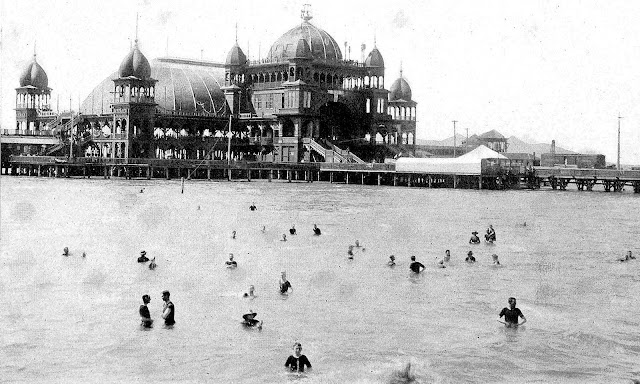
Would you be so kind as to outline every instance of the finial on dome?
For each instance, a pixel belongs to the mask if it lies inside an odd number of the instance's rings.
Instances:
[[[402,59],[400,62],[400,78],[403,78],[403,74],[402,63]]]
[[[138,38],[138,25],[139,15],[140,14],[136,13],[136,22],[135,39],[135,43],[137,46]]]
[[[377,39],[375,29],[374,32],[374,48],[377,48]]]
[[[301,13],[301,17],[303,20],[303,21],[307,22],[313,18],[313,17],[311,14],[311,5],[309,4],[304,4]]]
[[[37,42],[38,41],[34,40],[34,45],[33,60],[36,61],[36,48]]]
[[[236,21],[235,26],[235,42],[237,45],[238,41],[238,25]]]

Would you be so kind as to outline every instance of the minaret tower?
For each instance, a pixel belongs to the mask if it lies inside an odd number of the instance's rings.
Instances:
[[[114,100],[112,105],[114,114],[113,129],[114,134],[111,140],[113,157],[128,158],[149,158],[154,156],[151,146],[155,116],[156,105],[155,100],[155,85],[157,81],[151,77],[151,68],[149,62],[139,49],[137,34],[137,20],[136,22],[136,36],[134,44],[129,53],[121,63],[118,74],[118,78],[114,79]]]
[[[21,75],[19,81],[19,86],[16,90],[16,129],[21,132],[32,131],[39,131],[43,129],[46,121],[51,120],[50,100],[51,96],[51,90],[48,86],[48,78],[46,73],[37,61],[34,44],[34,52],[32,61],[26,66]]]

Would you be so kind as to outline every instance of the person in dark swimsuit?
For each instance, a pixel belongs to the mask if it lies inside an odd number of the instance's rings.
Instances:
[[[229,256],[229,260],[225,262],[227,268],[235,268],[237,267],[237,263],[238,262],[234,261],[234,257],[232,253],[230,253]]]
[[[479,244],[481,241],[479,237],[478,236],[477,237],[478,233],[477,231],[473,231],[472,234],[472,236],[469,241],[470,244]]]
[[[495,231],[492,226],[493,225],[489,225],[489,229],[488,227],[487,232],[485,235],[485,240],[492,243],[496,241],[496,235]]]
[[[318,236],[321,235],[321,230],[316,226],[318,225],[314,224],[314,229],[313,227],[314,235]]]
[[[70,255],[68,247],[64,247],[63,252],[62,256],[63,255],[64,256],[68,256]]]
[[[285,367],[289,368],[292,372],[304,372],[305,366],[309,369],[312,368],[311,364],[308,359],[305,355],[301,354],[302,348],[301,343],[294,343],[294,351],[293,355],[290,355],[286,361]]]
[[[162,317],[165,321],[165,325],[174,325],[175,321],[174,317],[175,315],[175,311],[174,304],[170,300],[170,291],[166,290],[162,292],[162,298],[165,303],[163,307],[163,312]]]
[[[149,261],[149,260],[146,256],[146,251],[142,250],[140,254],[141,254],[139,258],[136,260],[140,263],[143,263]]]
[[[466,256],[465,261],[469,263],[473,263],[477,261],[476,260],[474,256],[472,251],[469,251],[467,257]]]
[[[526,319],[522,313],[519,308],[516,307],[516,299],[513,297],[508,298],[509,308],[503,308],[499,315],[501,319],[504,315],[505,321],[497,320],[502,323],[507,327],[512,328],[517,327],[526,323]],[[520,323],[518,323],[519,316],[523,321]]]
[[[290,283],[287,279],[285,270],[281,273],[281,277],[279,282],[280,292],[281,294],[285,294],[292,288]]]
[[[255,211],[257,208],[255,205],[255,203],[251,203],[253,204],[249,207],[251,211]]]
[[[296,235],[297,234],[296,232],[295,225],[291,225],[293,226],[289,229],[289,233],[292,235]]]
[[[423,269],[424,271],[425,266],[419,262],[416,261],[416,257],[415,256],[411,256],[411,260],[410,269],[413,273],[420,273]]]
[[[249,313],[243,315],[243,322],[242,324],[247,327],[256,327],[257,329],[261,329],[262,327],[262,322],[258,320],[255,319],[256,313],[249,309]]]
[[[146,294],[142,296],[143,303],[140,307],[139,309],[139,313],[141,317],[141,325],[146,328],[148,328],[152,327],[153,321],[150,317],[150,313],[148,308],[147,305],[150,301],[150,296]]]
[[[395,257],[394,255],[390,255],[389,258],[390,259],[387,264],[388,266],[393,267],[396,265],[395,261]]]
[[[353,250],[354,246],[353,245],[349,245],[348,252],[347,251],[348,259],[353,259],[354,257]]]

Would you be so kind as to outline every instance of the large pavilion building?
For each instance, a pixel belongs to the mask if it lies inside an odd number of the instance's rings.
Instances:
[[[309,9],[305,8],[301,15],[302,21],[275,41],[265,57],[251,62],[236,42],[229,51],[224,63],[164,57],[149,62],[141,51],[137,40],[116,71],[95,87],[82,104],[78,115],[59,115],[52,111],[46,73],[34,59],[21,77],[16,99],[16,130],[2,136],[3,149],[9,149],[9,153],[46,154],[72,153],[76,156],[96,156],[108,158],[132,158],[231,159],[283,163],[314,162],[359,162],[380,161],[415,145],[416,125],[416,105],[408,82],[400,75],[387,90],[383,57],[376,44],[363,62],[345,59],[338,43],[325,31],[312,24]],[[51,142],[17,146],[6,140],[8,136],[30,139],[46,137]],[[75,149],[68,149],[72,137]]]

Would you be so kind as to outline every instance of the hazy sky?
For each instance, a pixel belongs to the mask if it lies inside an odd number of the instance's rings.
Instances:
[[[458,133],[481,133],[494,128],[506,136],[514,135],[532,142],[549,142],[554,138],[558,145],[574,150],[604,153],[610,162],[616,162],[618,113],[622,114],[622,162],[640,164],[640,25],[640,2],[632,1],[440,1],[252,1],[203,1],[146,0],[72,1],[0,0],[0,22],[3,29],[2,70],[2,125],[10,129],[15,126],[14,99],[20,73],[31,59],[36,40],[38,61],[47,72],[54,102],[59,94],[61,108],[68,109],[70,95],[74,108],[105,78],[117,70],[135,33],[136,12],[140,12],[139,45],[149,60],[165,55],[167,43],[169,56],[201,58],[223,62],[234,41],[237,21],[239,45],[251,59],[257,59],[259,52],[264,57],[275,40],[299,22],[302,5],[310,2],[313,16],[311,23],[329,32],[343,49],[345,40],[351,47],[351,59],[360,59],[360,44],[366,44],[366,54],[373,47],[374,35],[385,62],[387,87],[398,77],[401,64],[418,106],[418,138],[441,139],[453,135],[453,119],[457,120]]]

